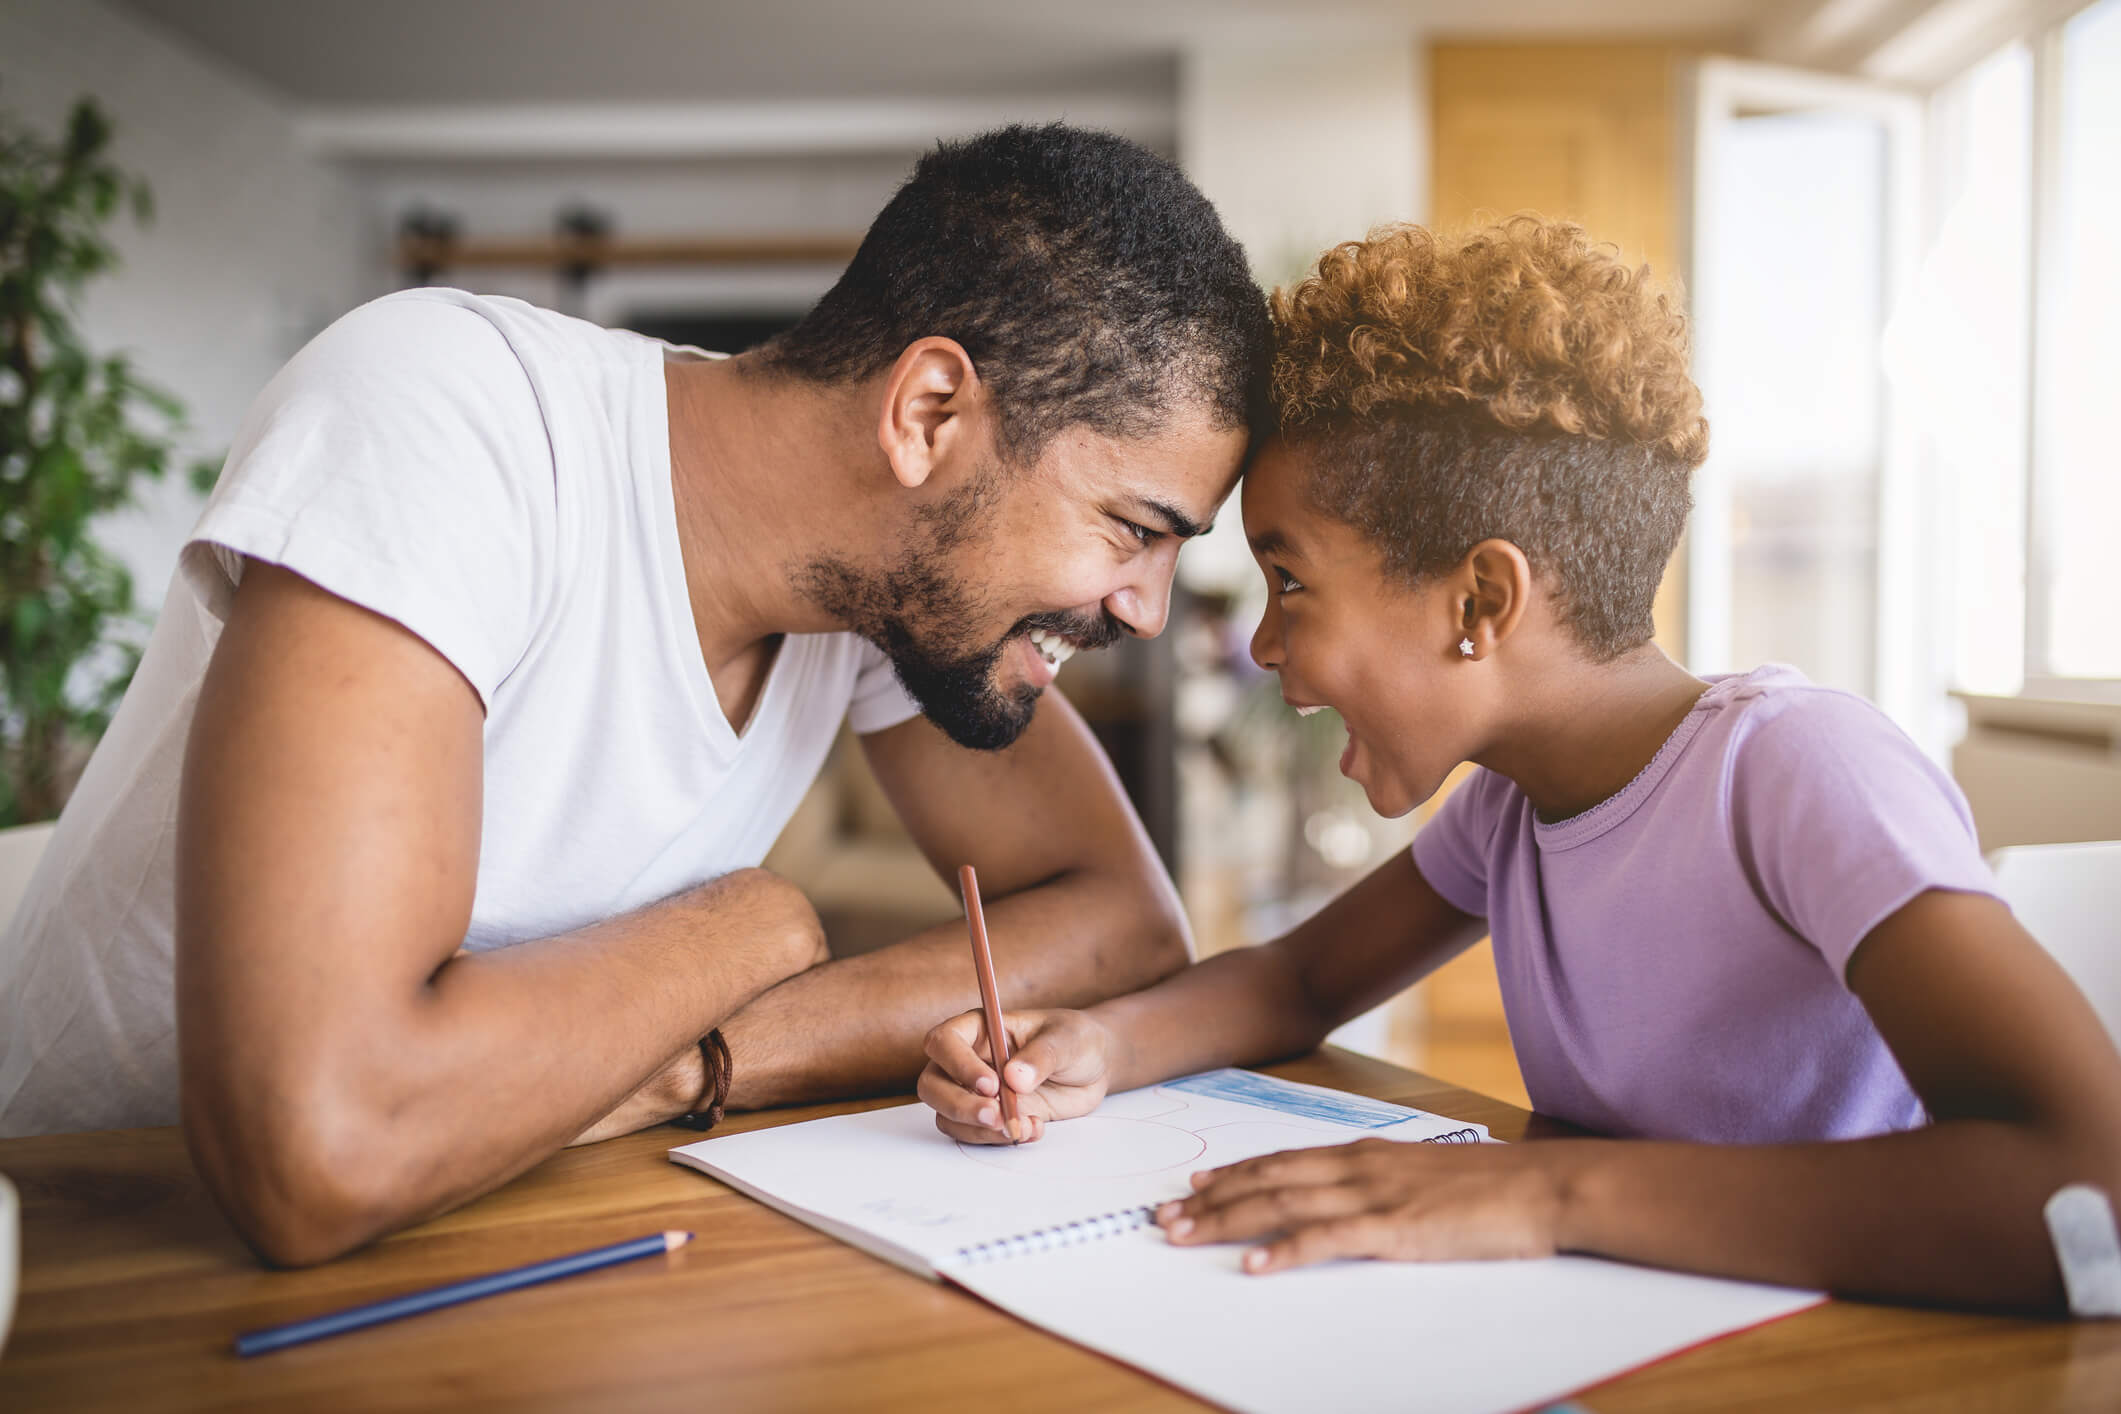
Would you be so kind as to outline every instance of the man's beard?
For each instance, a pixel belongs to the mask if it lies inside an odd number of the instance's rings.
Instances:
[[[1037,628],[1069,636],[1083,649],[1108,646],[1126,630],[1108,612],[1091,619],[1065,613],[1041,613],[1022,617],[996,641],[982,645],[966,626],[989,620],[984,600],[948,572],[946,550],[962,542],[977,511],[967,502],[947,503],[923,518],[927,533],[894,564],[882,570],[865,569],[839,557],[821,556],[803,567],[798,580],[809,597],[882,651],[925,716],[956,743],[972,750],[998,751],[1012,744],[1030,725],[1042,690],[1025,683],[1005,692],[996,683],[996,667],[1013,641]]]

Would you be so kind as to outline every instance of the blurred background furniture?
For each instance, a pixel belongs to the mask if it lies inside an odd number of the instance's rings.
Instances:
[[[2001,892],[2021,923],[2055,956],[2089,999],[2117,1044],[2121,1044],[2121,841],[2006,847],[1990,856]]]

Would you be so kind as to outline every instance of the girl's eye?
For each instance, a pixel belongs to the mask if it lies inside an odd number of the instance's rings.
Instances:
[[[1272,567],[1271,573],[1281,593],[1286,594],[1296,592],[1303,587],[1300,582],[1280,567]]]

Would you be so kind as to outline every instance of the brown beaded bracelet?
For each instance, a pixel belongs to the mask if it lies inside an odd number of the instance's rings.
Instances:
[[[670,1121],[679,1126],[698,1131],[709,1130],[723,1119],[733,1071],[729,1049],[719,1030],[715,1027],[698,1042],[706,1076],[695,1110]]]

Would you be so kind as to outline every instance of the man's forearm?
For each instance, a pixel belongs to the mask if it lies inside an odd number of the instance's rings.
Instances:
[[[733,1107],[755,1108],[909,1089],[924,1063],[922,1040],[933,1024],[980,1004],[963,922],[936,926],[891,947],[817,967],[764,993],[722,1027],[734,1060]],[[985,904],[1001,996],[1005,1008],[1085,1006],[1153,984],[1185,965],[1191,954],[1190,934],[1167,889],[1137,878],[1081,870]]]
[[[568,935],[448,961],[418,997],[396,1005],[376,997],[345,1000],[332,1025],[277,1039],[240,1034],[203,1006],[187,1019],[184,1122],[200,1170],[241,1230],[271,1259],[294,1264],[319,1260],[467,1200],[506,1181],[577,1135],[693,1040],[802,962],[798,948],[778,939],[783,911],[769,906],[777,880],[762,889],[734,876],[636,913]]]

